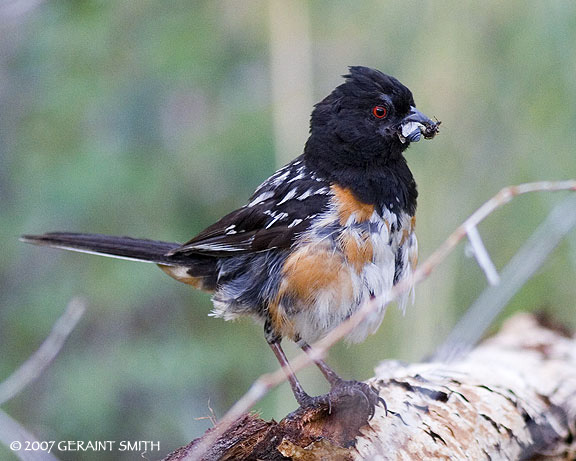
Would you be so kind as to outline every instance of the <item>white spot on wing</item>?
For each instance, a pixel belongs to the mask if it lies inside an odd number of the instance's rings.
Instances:
[[[279,185],[280,184],[289,176],[290,172],[288,169],[281,174],[273,179],[272,183],[275,185]]]
[[[277,213],[277,214],[273,212],[271,215],[273,218],[273,220],[269,223],[267,224],[265,228],[267,229],[271,227],[278,221],[286,218],[287,216],[288,218],[288,213],[280,212],[282,213]]]
[[[322,194],[323,193],[322,190],[326,188],[322,188],[315,191],[314,190],[313,188],[310,188],[307,190],[296,199],[300,201],[301,201],[307,198],[312,195],[318,194]]]
[[[295,226],[299,224],[304,221],[301,219],[296,219],[291,222],[293,223],[291,223],[286,227],[290,228]]]
[[[279,205],[280,205],[286,202],[291,199],[295,196],[297,191],[295,187],[294,189],[291,189],[281,201],[276,204]]]
[[[305,177],[303,173],[299,173],[288,181],[290,183],[297,181]]]
[[[272,197],[273,197],[274,193],[273,191],[268,191],[262,193],[256,197],[246,206],[251,207],[252,207]]]
[[[241,242],[241,244],[236,246],[223,243],[217,243],[197,244],[190,246],[190,249],[198,250],[211,251],[218,251],[233,252],[242,251],[246,249],[254,240],[254,235],[244,242]]]

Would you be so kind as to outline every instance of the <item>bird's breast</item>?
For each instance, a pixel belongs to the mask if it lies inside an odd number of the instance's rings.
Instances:
[[[283,265],[281,281],[277,296],[270,305],[269,312],[282,335],[311,342],[320,338],[349,317],[365,302],[373,297],[385,297],[397,279],[398,256],[412,231],[413,222],[407,214],[398,215],[385,209],[378,213],[374,206],[360,202],[349,190],[332,186],[333,195],[328,209],[318,217],[308,231],[302,235]],[[352,332],[347,339],[354,342],[362,340],[378,327],[384,314],[383,306]],[[408,269],[407,263],[402,270]]]

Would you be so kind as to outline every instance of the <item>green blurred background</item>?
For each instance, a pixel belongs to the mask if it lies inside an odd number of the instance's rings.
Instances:
[[[0,7],[0,229],[2,252],[0,263],[0,381],[36,350],[72,297],[82,294],[89,304],[86,313],[50,369],[2,408],[43,440],[149,440],[162,442],[157,458],[198,436],[212,424],[205,416],[221,416],[259,375],[277,368],[259,327],[248,321],[226,322],[209,318],[210,297],[168,278],[153,266],[27,246],[16,241],[20,234],[57,230],[88,231],[183,242],[228,211],[245,203],[254,188],[281,164],[302,153],[311,106],[338,85],[348,65],[368,65],[394,75],[412,89],[420,110],[443,121],[440,137],[414,145],[406,154],[420,188],[418,227],[421,261],[465,218],[504,185],[537,180],[559,180],[576,176],[576,2],[425,1],[255,0],[166,1],[136,0],[3,0]],[[344,377],[368,378],[379,359],[415,360],[430,352],[487,284],[482,273],[461,247],[417,290],[416,302],[404,316],[391,308],[379,332],[360,346],[336,346],[328,359]],[[576,235],[572,233],[505,311],[547,309],[559,320],[575,328]],[[479,229],[498,269],[504,265],[564,193],[543,193],[522,197],[490,217]],[[265,418],[279,419],[296,406],[286,383],[256,405]],[[140,459],[138,453],[56,454],[63,459]],[[314,394],[327,390],[316,369],[301,372],[305,387]],[[0,459],[10,459],[9,451],[0,446]]]

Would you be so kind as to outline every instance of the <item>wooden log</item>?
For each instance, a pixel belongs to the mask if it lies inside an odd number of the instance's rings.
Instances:
[[[545,324],[531,315],[519,314],[507,321],[498,334],[484,342],[465,358],[455,363],[427,363],[407,364],[391,361],[381,362],[369,384],[377,389],[386,406],[378,404],[374,417],[368,421],[361,402],[343,397],[331,407],[300,408],[279,422],[262,420],[254,415],[245,415],[219,439],[201,459],[206,460],[327,460],[344,461],[367,460],[482,460],[514,460],[518,459],[549,460],[576,460],[576,338],[560,329]],[[164,460],[177,461],[194,458],[194,448],[201,438],[167,456]]]

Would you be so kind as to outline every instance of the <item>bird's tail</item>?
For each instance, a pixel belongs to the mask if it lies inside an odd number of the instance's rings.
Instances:
[[[80,252],[101,255],[116,258],[168,265],[178,265],[178,260],[173,257],[165,256],[168,252],[180,246],[180,244],[142,239],[95,234],[59,232],[53,232],[40,235],[24,235],[19,239],[23,242]]]

